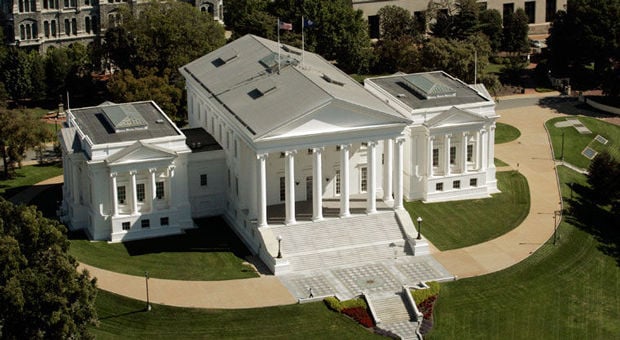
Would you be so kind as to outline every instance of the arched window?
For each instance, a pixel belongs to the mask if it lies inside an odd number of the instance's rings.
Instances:
[[[49,23],[48,21],[44,21],[44,36],[47,38],[51,37],[50,36],[50,30]]]
[[[52,20],[51,23],[51,35],[54,37],[58,36],[57,35],[56,25],[56,21],[54,20]]]
[[[23,25],[20,25],[20,38],[21,40],[25,40],[25,35],[26,37],[25,30],[25,25],[21,24]]]
[[[86,33],[91,33],[91,18],[89,17],[85,17],[85,29]]]
[[[36,22],[33,22],[32,25],[32,33],[33,39],[37,39],[38,37],[38,27]]]
[[[25,26],[26,32],[26,39],[31,39],[32,37],[31,26],[30,24],[26,24]]]
[[[115,17],[114,14],[109,14],[108,17],[108,27],[112,28],[115,27],[116,27]]]
[[[65,35],[69,36],[71,32],[70,23],[69,19],[65,19],[64,23],[65,25]]]
[[[73,18],[71,23],[72,29],[72,31],[73,35],[77,35],[77,19],[75,18]]]

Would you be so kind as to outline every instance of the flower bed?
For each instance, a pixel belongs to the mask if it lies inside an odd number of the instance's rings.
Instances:
[[[363,326],[368,328],[375,327],[373,320],[366,309],[361,307],[355,307],[353,308],[346,308],[341,311],[344,314],[352,318]]]
[[[370,315],[368,311],[368,307],[364,299],[360,298],[353,299],[344,301],[340,301],[334,297],[328,297],[324,299],[325,304],[331,309],[338,312],[346,315],[350,317],[365,327],[370,328],[375,326],[373,318]]]
[[[411,291],[413,297],[419,311],[423,316],[422,324],[420,328],[420,333],[424,335],[429,332],[432,328],[433,324],[433,308],[438,296],[440,287],[437,282],[428,282],[427,285],[430,288],[424,289],[415,289]]]

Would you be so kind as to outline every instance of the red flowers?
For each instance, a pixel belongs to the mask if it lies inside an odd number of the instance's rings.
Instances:
[[[361,307],[355,307],[351,308],[347,308],[342,310],[341,312],[346,315],[352,318],[365,327],[369,328],[374,326],[373,320],[366,309]]]

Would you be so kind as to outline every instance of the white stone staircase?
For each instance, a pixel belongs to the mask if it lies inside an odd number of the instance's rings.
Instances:
[[[367,295],[366,293],[366,298],[369,302],[378,328],[387,330],[397,335],[402,339],[418,339],[417,332],[418,324],[415,320],[415,312],[410,310],[408,307],[409,304],[405,296],[403,296],[404,292],[386,292],[386,293]]]
[[[405,241],[405,236],[399,225],[394,213],[390,211],[344,218],[333,218],[318,222],[301,223],[287,226],[269,226],[272,235],[282,237],[281,250],[283,257],[288,263],[288,271],[292,272],[309,270],[330,268],[343,265],[377,261],[408,255],[412,253]]]

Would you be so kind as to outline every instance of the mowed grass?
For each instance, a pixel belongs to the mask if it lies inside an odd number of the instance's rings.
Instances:
[[[15,170],[15,173],[11,179],[5,180],[0,180],[0,195],[7,199],[11,197],[33,185],[46,179],[61,175],[63,174],[62,163],[55,163],[53,164],[25,166]]]
[[[592,235],[570,224],[570,216],[559,225],[557,246],[550,240],[531,256],[520,263],[497,273],[442,284],[442,288],[435,311],[434,327],[427,339],[454,339],[458,338],[477,339],[618,339],[620,332],[620,270],[616,259],[603,253],[603,245]],[[571,195],[567,182],[585,185],[585,176],[563,167],[559,167],[563,196],[566,201]],[[578,193],[573,193],[574,198],[578,199]]]
[[[196,221],[201,228],[188,230],[186,234],[121,243],[91,242],[83,237],[71,237],[70,253],[81,262],[100,268],[125,274],[141,276],[148,270],[150,277],[165,279],[190,280],[224,280],[257,277],[258,275],[252,267],[244,263],[244,259],[251,254],[221,218],[209,218]]]
[[[563,157],[565,161],[581,168],[587,169],[591,161],[580,153],[588,146],[598,152],[607,151],[616,159],[620,159],[620,127],[594,118],[579,116],[572,116],[570,117],[561,117],[552,119],[546,122],[553,146],[555,158],[559,160]],[[593,132],[590,134],[581,134],[573,127],[568,127],[560,128],[555,126],[555,123],[564,121],[567,119],[577,119],[585,126]],[[599,134],[608,140],[608,143],[604,145],[593,139]],[[562,152],[562,134],[564,134],[564,149]]]
[[[495,144],[500,144],[509,142],[515,140],[520,137],[521,133],[517,128],[508,124],[496,122],[495,139]]]
[[[490,198],[426,204],[420,201],[406,202],[405,206],[414,221],[419,216],[423,218],[422,229],[422,234],[427,238],[440,250],[446,250],[460,248],[484,242],[502,235],[518,226],[524,220],[528,213],[530,205],[529,187],[524,176],[515,171],[497,172],[498,186],[502,192],[494,195]]]
[[[330,311],[322,302],[253,309],[219,310],[180,308],[158,305],[154,305],[150,312],[144,312],[145,303],[120,296],[100,290],[96,302],[100,325],[89,329],[97,339],[212,339],[377,339],[381,338],[362,327],[352,320],[340,314]]]

